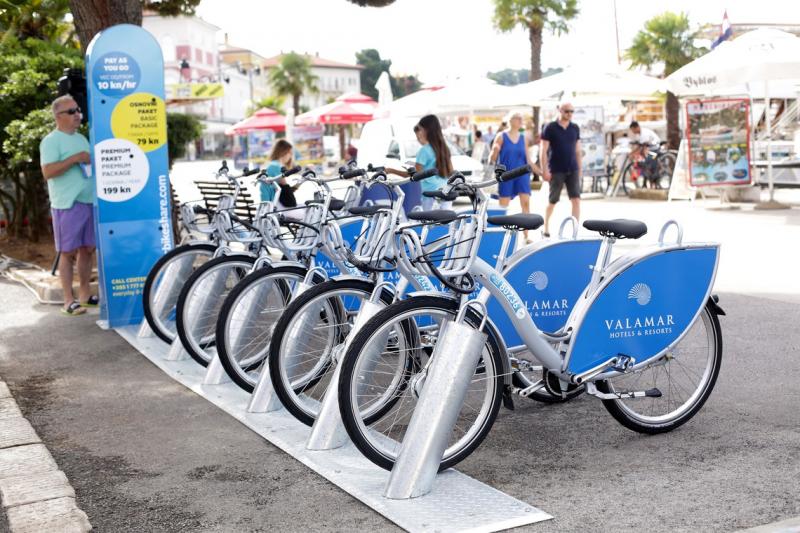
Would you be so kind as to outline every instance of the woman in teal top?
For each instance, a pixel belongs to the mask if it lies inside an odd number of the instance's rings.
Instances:
[[[270,157],[270,162],[266,169],[267,176],[272,177],[280,176],[282,167],[287,167],[291,164],[293,153],[293,147],[288,141],[281,139],[276,142],[273,148]],[[275,184],[268,184],[260,183],[259,186],[261,201],[275,201],[276,195],[279,189]],[[281,188],[285,187],[289,187],[284,178],[277,182]]]
[[[453,171],[450,152],[444,138],[439,120],[435,115],[426,115],[420,119],[419,123],[415,125],[414,130],[421,147],[416,156],[415,166],[417,171],[421,171],[436,168],[439,173],[434,176],[420,181],[421,191],[434,191],[443,187],[446,183],[446,177],[450,176]],[[404,206],[409,212],[409,199],[415,196],[419,198],[421,194],[418,189],[414,190],[418,184],[412,183],[402,186],[407,197]],[[422,196],[421,203],[423,210],[428,210],[432,209],[435,199]],[[403,176],[408,176],[407,172],[400,170],[386,168],[388,173]],[[440,204],[443,209],[449,207],[450,202]],[[419,205],[418,199],[414,204]]]

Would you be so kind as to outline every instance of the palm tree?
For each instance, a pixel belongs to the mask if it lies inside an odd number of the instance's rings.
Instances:
[[[319,90],[316,85],[317,77],[311,73],[311,62],[309,58],[291,51],[282,57],[278,65],[270,70],[268,77],[276,96],[291,96],[295,117],[300,113],[299,99],[305,91],[315,93]]]
[[[688,15],[682,12],[678,14],[670,12],[665,12],[647,21],[644,27],[635,37],[631,47],[626,50],[625,57],[630,60],[632,67],[643,66],[650,68],[658,64],[663,64],[663,76],[666,77],[704,53],[706,49],[694,46],[696,32],[690,31]],[[679,103],[677,98],[672,92],[667,92],[666,108],[667,122],[667,138],[670,148],[677,149],[680,142],[679,111]]]
[[[568,31],[567,22],[576,17],[579,12],[577,0],[494,0],[495,10],[493,20],[495,27],[502,32],[508,32],[519,26],[528,30],[531,50],[530,82],[540,79],[542,74],[541,65],[542,33],[545,28],[552,32],[559,35]],[[534,106],[533,110],[535,131],[539,129],[539,108]]]

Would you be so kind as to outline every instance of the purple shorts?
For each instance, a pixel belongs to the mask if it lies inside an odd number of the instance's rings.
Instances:
[[[93,204],[75,202],[70,209],[61,209],[51,208],[56,251],[61,252],[71,253],[81,247],[95,247],[94,221],[93,214]]]

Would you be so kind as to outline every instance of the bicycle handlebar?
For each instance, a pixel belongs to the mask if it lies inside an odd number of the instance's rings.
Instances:
[[[342,172],[340,175],[342,179],[350,179],[366,175],[366,171],[363,169],[355,169],[348,171]]]
[[[412,182],[417,182],[434,176],[438,174],[438,169],[432,168],[433,169],[422,170],[424,171],[415,172],[411,174],[410,178]]]
[[[303,168],[298,165],[288,169],[286,167],[282,167],[281,169],[281,173],[282,177],[288,177],[301,171],[302,169]]]
[[[527,164],[520,167],[510,170],[506,171],[502,171],[499,167],[496,172],[496,180],[501,183],[530,173],[532,168]]]

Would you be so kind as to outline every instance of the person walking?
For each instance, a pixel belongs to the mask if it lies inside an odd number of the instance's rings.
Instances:
[[[90,145],[87,139],[77,131],[81,123],[82,111],[71,96],[65,95],[54,100],[51,107],[57,127],[41,140],[39,148],[42,173],[47,182],[50,201],[56,253],[60,254],[58,270],[64,297],[63,315],[73,316],[85,313],[87,307],[97,307],[99,299],[90,292],[90,280],[95,244],[93,208],[95,188],[91,173]],[[79,302],[73,293],[73,264],[76,259],[79,282]]]
[[[528,164],[536,172],[537,168],[530,159],[527,142],[524,134],[521,130],[522,122],[522,115],[516,112],[509,117],[509,131],[500,131],[495,139],[490,157],[490,162],[502,165],[509,170]],[[499,203],[503,207],[507,207],[512,199],[519,195],[521,209],[523,213],[530,213],[531,175],[528,173],[511,180],[498,184]],[[531,243],[526,229],[524,234],[527,243]]]
[[[546,125],[542,134],[540,152],[540,161],[543,172],[543,179],[550,183],[549,202],[547,206],[545,216],[544,235],[549,238],[549,223],[555,207],[559,200],[562,189],[565,185],[572,207],[572,215],[578,221],[580,217],[580,201],[582,173],[582,157],[579,127],[571,121],[574,111],[574,106],[566,101],[559,106],[559,115],[558,119]]]
[[[445,141],[439,120],[435,115],[427,115],[422,117],[414,127],[414,131],[421,146],[417,154],[415,164],[416,171],[422,171],[437,168],[437,175],[425,179],[419,182],[422,192],[439,190],[446,184],[446,180],[453,172],[450,151]],[[423,210],[431,210],[436,199],[422,196],[421,203]],[[407,201],[412,197],[413,191],[408,188],[417,184],[410,183],[402,186],[406,195],[406,212],[410,211]],[[407,177],[409,176],[408,172],[396,169],[386,168],[386,173]],[[444,209],[450,206],[452,202],[441,202],[440,207]],[[416,192],[417,198],[422,193]]]

